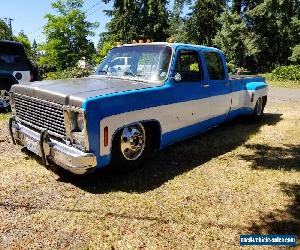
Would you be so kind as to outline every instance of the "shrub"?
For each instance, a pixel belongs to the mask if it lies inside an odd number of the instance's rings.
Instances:
[[[90,69],[84,69],[77,67],[73,67],[75,68],[69,68],[65,70],[60,71],[52,72],[47,73],[45,78],[43,79],[48,80],[64,79],[73,78],[78,78],[85,77],[91,75],[93,71]]]
[[[291,56],[289,59],[291,61],[295,63],[300,63],[300,44],[298,45],[296,45],[293,49],[292,55]]]
[[[293,65],[289,66],[282,66],[278,67],[271,72],[273,73],[268,74],[268,77],[272,80],[291,80],[295,81],[300,80],[300,65]]]

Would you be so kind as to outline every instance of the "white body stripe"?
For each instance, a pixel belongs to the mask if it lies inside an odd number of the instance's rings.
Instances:
[[[231,110],[236,110],[243,107],[254,108],[258,97],[267,95],[267,88],[256,91],[244,91],[246,90],[231,93],[226,95],[215,96],[207,98],[159,106],[115,115],[105,118],[100,123],[100,155],[102,156],[110,154],[112,139],[112,137],[118,129],[126,125],[142,121],[151,120],[156,120],[160,122],[162,135],[163,134],[195,124],[221,115],[226,114],[230,111],[230,98],[232,98],[232,103]],[[103,143],[104,133],[104,129],[107,125],[108,129],[108,133],[109,143],[107,147],[104,147]],[[255,94],[253,103],[251,101],[251,97],[254,92]]]

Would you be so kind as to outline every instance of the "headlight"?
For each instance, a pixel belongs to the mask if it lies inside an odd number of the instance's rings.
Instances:
[[[69,116],[70,118],[71,128],[71,132],[80,132],[84,131],[85,127],[85,118],[84,113],[80,112],[77,112],[71,111]]]
[[[86,127],[86,123],[85,114],[83,110],[79,109],[75,109],[67,107],[64,109],[64,113],[66,126],[67,137],[71,142],[74,146],[84,151],[88,149],[88,143]]]
[[[79,130],[79,131],[83,131],[85,128],[85,118],[83,113],[77,113],[77,117],[76,122],[77,120],[77,126]]]

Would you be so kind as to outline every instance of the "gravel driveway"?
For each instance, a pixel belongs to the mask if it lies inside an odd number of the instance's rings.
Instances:
[[[300,89],[279,88],[277,87],[269,87],[269,94],[268,101],[276,103],[277,102],[296,101],[300,101]]]

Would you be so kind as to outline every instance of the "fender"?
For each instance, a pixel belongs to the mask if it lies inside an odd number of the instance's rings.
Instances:
[[[112,149],[113,143],[112,143],[115,137],[116,133],[128,126],[131,125],[138,123],[147,124],[154,126],[156,126],[156,128],[159,132],[160,133],[153,133],[157,136],[154,138],[155,142],[154,149],[157,150],[161,148],[162,136],[162,130],[160,121],[155,119],[151,119],[147,120],[141,120],[135,121],[119,127],[113,131],[109,131],[109,142],[110,140],[108,152],[109,159],[110,161],[110,157]],[[100,152],[99,152],[101,155],[101,148],[103,151],[104,146],[103,143],[103,139],[104,131],[100,131]],[[103,126],[100,125],[100,130],[104,130]],[[155,128],[152,127],[152,129],[156,129]]]
[[[254,103],[253,108],[255,107],[255,103],[256,103],[259,97],[263,97],[267,96],[268,89],[268,85],[264,82],[248,82],[250,83],[246,83],[246,89],[250,95],[251,99],[251,103]]]

